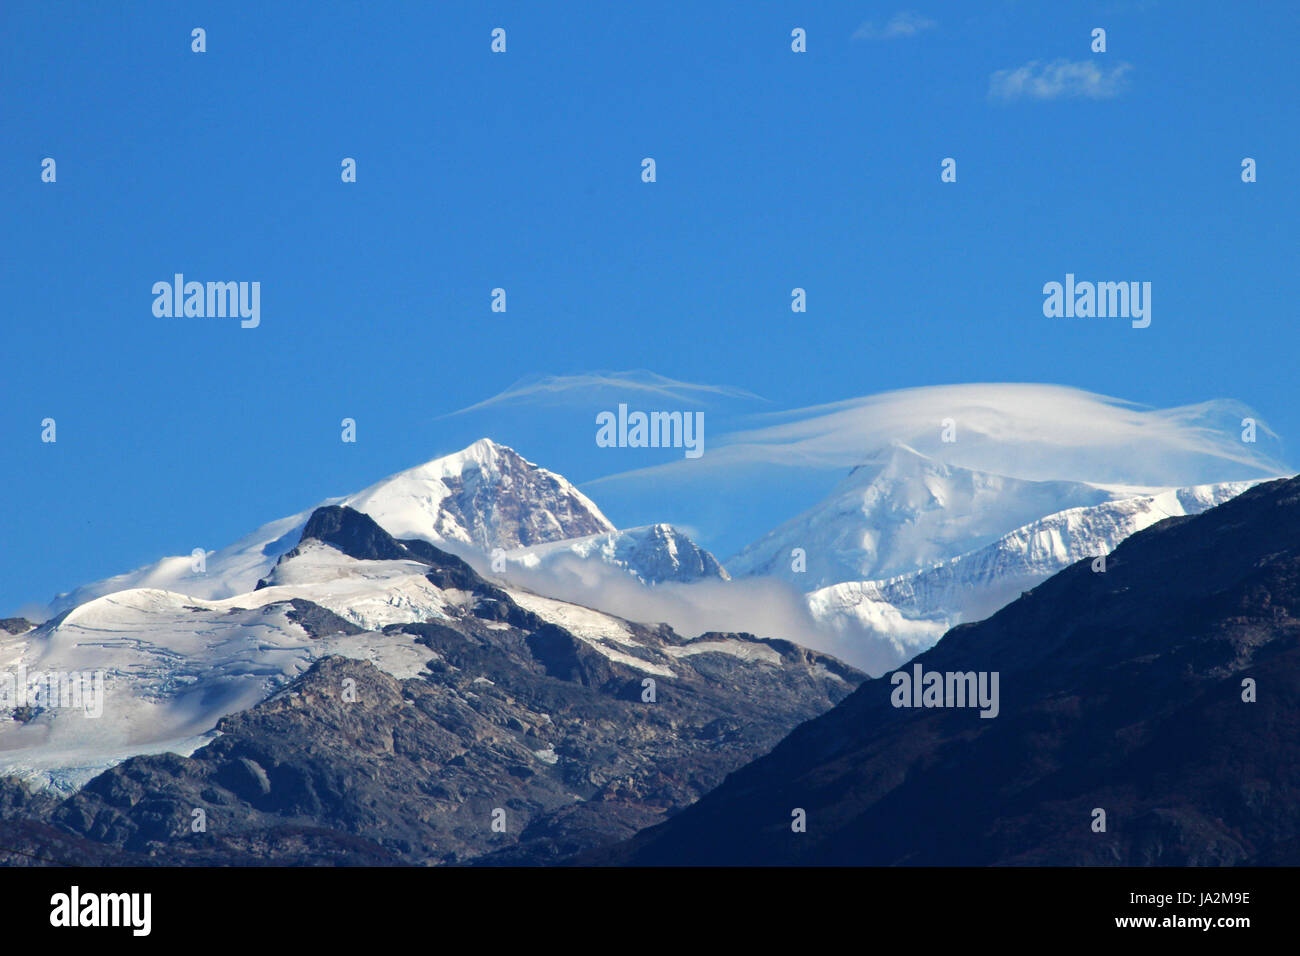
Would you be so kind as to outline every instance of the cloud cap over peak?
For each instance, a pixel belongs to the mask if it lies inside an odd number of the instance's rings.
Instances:
[[[848,469],[871,459],[879,450],[900,442],[929,457],[955,465],[1030,480],[1077,480],[1103,484],[1173,486],[1285,475],[1291,471],[1280,459],[1280,443],[1262,419],[1248,407],[1233,400],[1216,400],[1164,409],[1153,408],[1067,386],[1029,383],[980,383],[909,388],[818,406],[758,416],[759,426],[718,437],[709,453],[693,465],[725,470],[776,465],[817,469]],[[1243,418],[1255,420],[1257,443],[1242,442]],[[950,420],[953,441],[944,441],[944,424]]]

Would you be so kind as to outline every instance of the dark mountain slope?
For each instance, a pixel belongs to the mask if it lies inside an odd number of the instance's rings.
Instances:
[[[1169,519],[1129,538],[1109,556],[1104,574],[1080,561],[982,623],[956,627],[918,661],[929,672],[999,672],[1000,714],[984,720],[976,709],[893,707],[891,680],[869,681],[828,713],[799,727],[770,753],[729,776],[722,786],[676,817],[611,851],[585,858],[589,862],[651,864],[1030,864],[1206,865],[1300,863],[1300,478],[1263,484],[1197,517]],[[807,833],[792,832],[793,809],[807,811]],[[1243,702],[1245,678],[1256,683],[1258,701]],[[1093,832],[1095,808],[1106,811],[1106,832]]]

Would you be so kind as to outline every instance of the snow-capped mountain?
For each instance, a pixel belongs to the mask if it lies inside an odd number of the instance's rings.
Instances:
[[[1196,514],[1237,495],[1256,482],[1236,482],[1165,489],[1099,485],[1074,481],[1030,481],[944,464],[897,443],[869,463],[854,469],[823,501],[759,539],[726,563],[733,576],[777,576],[806,592],[810,613],[825,633],[828,646],[874,675],[895,667],[934,644],[951,626],[985,618],[1030,588],[1078,560],[1110,552],[1126,537],[1168,516]]]
[[[594,503],[563,477],[531,463],[512,449],[483,438],[463,450],[394,475],[352,495],[327,500],[316,506],[345,505],[369,515],[395,537],[421,539],[459,551],[486,553],[499,549],[509,552],[553,542],[616,533],[616,528]],[[127,589],[152,587],[216,601],[251,590],[285,552],[294,547],[314,507],[262,526],[228,546],[206,554],[204,569],[196,572],[191,556],[167,557],[151,565],[87,585],[56,597],[45,609],[45,619],[96,598]],[[623,561],[635,558],[647,562],[643,578],[649,579],[667,570],[674,551],[687,556],[696,548],[680,535],[661,539],[657,551],[646,536],[634,531],[623,546],[610,551],[601,547],[586,549],[587,556],[600,560],[607,552]]]
[[[0,775],[7,771],[60,786],[74,786],[126,756],[165,751],[186,753],[205,742],[220,717],[247,709],[325,656],[362,657],[401,680],[417,675],[428,658],[394,627],[463,618],[476,597],[455,581],[431,578],[429,563],[451,561],[447,551],[477,554],[488,563],[539,570],[562,561],[606,565],[645,584],[727,576],[712,556],[668,524],[618,531],[593,502],[562,477],[528,461],[513,450],[484,438],[460,452],[394,475],[354,494],[265,525],[226,548],[205,555],[205,568],[196,572],[191,557],[176,557],[83,587],[54,601],[42,625],[18,618],[0,621],[0,673],[107,675],[104,691],[113,701],[105,716],[89,719],[33,696],[34,721],[25,706],[9,707],[20,717],[0,723]],[[515,588],[508,593],[538,619],[566,627],[608,657],[636,670],[671,678],[672,653],[631,657],[623,646],[639,644],[614,617]],[[373,535],[390,540],[385,549],[357,557],[375,544],[342,549],[314,525],[324,511],[363,514],[362,506],[381,518],[365,517]],[[466,581],[476,574],[457,556]]]
[[[934,644],[951,625],[981,618],[1079,558],[1107,552],[1133,532],[1168,515],[1193,514],[1239,493],[1249,482],[1178,489],[1147,489],[1062,481],[1030,481],[944,464],[898,443],[851,472],[824,501],[769,533],[728,562],[728,569],[669,524],[617,530],[596,505],[564,478],[528,461],[511,449],[484,438],[459,452],[391,476],[353,495],[327,501],[365,512],[395,538],[425,541],[478,562],[479,568],[549,597],[605,606],[609,570],[644,585],[728,580],[728,570],[736,577],[778,576],[804,592],[815,633],[796,628],[784,635],[834,652],[876,674]],[[231,545],[206,555],[206,569],[196,573],[189,557],[176,557],[78,589],[52,603],[44,619],[110,595],[141,588],[185,595],[194,607],[251,592],[263,581],[275,585],[317,584],[329,576],[330,555],[299,554],[293,563],[276,565],[298,542],[311,510],[269,523]],[[410,593],[384,588],[374,598],[359,594],[320,602],[357,626],[370,629],[397,623],[407,607],[423,612],[434,606],[417,581]],[[670,609],[616,604],[607,609],[655,620],[672,620]],[[362,588],[366,573],[350,566],[336,573]],[[794,549],[801,551],[807,570],[795,570]]]
[[[1048,514],[1069,508],[1095,505],[1116,496],[1111,492],[1088,483],[1065,481],[1028,481],[953,466],[935,460],[897,443],[870,462],[854,469],[823,501],[771,531],[725,562],[732,576],[778,576],[806,592],[845,581],[876,580],[915,570],[991,543],[1006,532]],[[807,570],[795,571],[794,549],[803,550]]]
[[[841,641],[861,645],[862,653],[852,658],[872,675],[890,670],[934,644],[951,626],[983,619],[1058,572],[1080,560],[1109,554],[1122,540],[1168,517],[1197,514],[1236,496],[1258,482],[1231,482],[1160,491],[1057,512],[1016,528],[987,545],[910,573],[875,581],[843,582],[812,591],[807,597],[813,617],[840,636]]]
[[[684,583],[704,579],[729,580],[729,575],[712,554],[696,545],[689,537],[667,523],[602,533],[579,538],[549,543],[505,553],[503,571],[508,572],[516,567],[531,571],[554,571],[567,562],[589,562],[594,560],[604,565],[620,569],[643,584],[652,585],[668,582]]]
[[[431,542],[460,543],[486,553],[498,548],[507,550],[616,530],[614,526],[587,497],[563,477],[529,462],[514,450],[487,439],[480,439],[464,450],[394,475],[339,502],[371,516],[379,525],[397,538],[420,538]]]
[[[550,809],[603,793],[617,799],[626,780],[660,788],[668,807],[699,796],[701,781],[718,781],[744,754],[757,755],[802,719],[815,715],[851,691],[864,676],[834,659],[784,642],[731,633],[684,638],[663,625],[649,626],[483,579],[467,562],[418,538],[396,540],[369,517],[348,507],[328,506],[309,515],[298,541],[251,591],[213,601],[156,588],[132,588],[91,600],[35,628],[0,637],[0,674],[18,676],[25,701],[15,700],[15,686],[0,695],[0,773],[70,791],[130,756],[191,753],[217,741],[225,717],[279,707],[270,699],[322,665],[382,685],[399,706],[404,696],[425,698],[437,746],[394,785],[407,800],[429,799],[415,779],[446,781],[472,767],[467,793],[487,785],[507,797],[525,787]],[[316,774],[341,773],[351,751],[320,708],[275,744]],[[253,759],[266,786],[296,801],[302,782],[267,759],[244,755],[215,782],[225,787]],[[374,720],[374,733],[391,741],[402,712],[369,714],[373,700],[361,699],[351,720]],[[314,745],[343,748],[339,766],[312,761],[301,735],[317,735]],[[644,713],[646,678],[661,682],[663,715]],[[312,690],[338,699],[337,680]],[[186,765],[169,756],[159,765],[169,772]],[[659,783],[665,761],[682,769]],[[62,690],[83,677],[77,700]],[[467,819],[457,826],[476,834],[480,826]],[[348,670],[340,661],[364,662],[369,668]],[[254,731],[258,748],[268,745],[265,731]],[[629,743],[626,729],[634,724],[638,743]]]

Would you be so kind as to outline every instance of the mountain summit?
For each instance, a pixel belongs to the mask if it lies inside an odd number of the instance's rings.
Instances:
[[[487,553],[497,548],[508,550],[616,530],[595,504],[566,479],[523,458],[514,450],[484,437],[463,450],[396,474],[343,500],[343,504],[367,514],[393,536],[467,544]]]
[[[1029,481],[950,465],[928,457],[903,444],[895,443],[867,463],[852,470],[823,501],[771,531],[725,563],[733,576],[774,575],[788,580],[804,592],[846,581],[877,580],[916,570],[991,543],[1003,534],[1043,516],[1069,508],[1096,505],[1114,496],[1096,485],[1071,481]],[[790,552],[802,548],[807,558],[806,572],[793,571]]]

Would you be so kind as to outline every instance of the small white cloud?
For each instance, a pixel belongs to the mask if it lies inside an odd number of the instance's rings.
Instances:
[[[1014,69],[996,71],[990,78],[989,98],[1009,101],[1022,99],[1047,100],[1066,98],[1108,99],[1119,95],[1126,88],[1126,79],[1133,66],[1126,62],[1117,63],[1107,68],[1092,60],[1071,61],[1060,59],[1047,63],[1033,61]]]
[[[676,380],[645,370],[598,371],[567,375],[536,376],[520,380],[498,394],[443,417],[504,405],[558,401],[582,402],[596,393],[610,390],[646,394],[669,400],[703,400],[719,398],[763,401],[762,397],[746,390],[730,386],[695,383]]]
[[[870,21],[863,23],[852,36],[853,39],[879,39],[883,40],[910,37],[937,26],[937,22],[922,16],[914,12],[900,11],[887,21],[881,24],[877,24]]]

